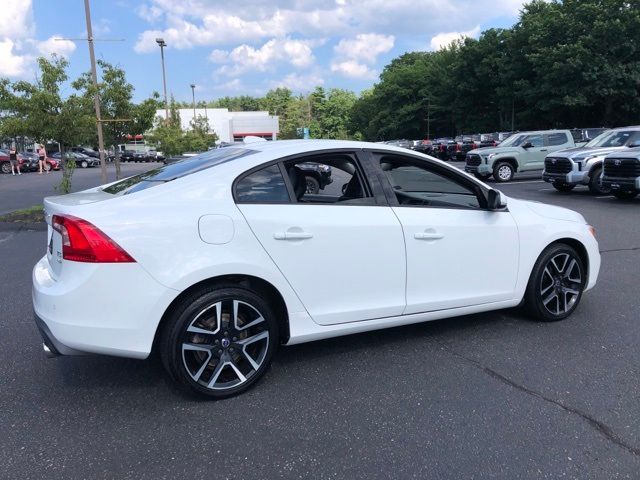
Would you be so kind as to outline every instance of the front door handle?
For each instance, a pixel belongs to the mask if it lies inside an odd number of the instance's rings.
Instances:
[[[418,240],[438,240],[444,238],[444,235],[440,233],[432,231],[428,232],[418,232],[414,234],[414,238]]]
[[[274,233],[274,239],[279,240],[301,240],[313,238],[313,234],[304,231],[298,232],[294,232],[289,231],[285,232],[278,232]]]
[[[543,152],[547,152],[548,150],[546,149],[542,149],[539,151]]]

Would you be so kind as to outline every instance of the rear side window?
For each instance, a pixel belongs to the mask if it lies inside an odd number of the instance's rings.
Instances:
[[[286,203],[290,202],[289,194],[282,174],[278,165],[274,164],[261,169],[249,174],[237,182],[236,187],[236,201],[239,203]]]
[[[554,133],[546,135],[547,139],[547,145],[550,146],[555,146],[562,145],[568,142],[567,134],[563,133]],[[574,140],[577,141],[579,140]]]
[[[255,151],[243,148],[220,148],[205,152],[195,156],[183,159],[126,179],[111,185],[102,190],[107,193],[124,195],[132,193],[180,178],[215,166],[230,161],[256,153]]]

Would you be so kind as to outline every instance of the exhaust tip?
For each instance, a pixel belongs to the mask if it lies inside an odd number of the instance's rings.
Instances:
[[[43,342],[43,350],[47,358],[53,358],[58,356],[60,355],[54,352]]]

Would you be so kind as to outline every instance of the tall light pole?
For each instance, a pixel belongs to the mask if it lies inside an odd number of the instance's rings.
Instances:
[[[427,100],[427,138],[429,141],[430,137],[430,97],[428,97]]]
[[[190,86],[192,91],[192,95],[193,113],[193,120],[195,123],[196,116],[196,112],[195,93],[195,89],[196,85],[194,83],[190,84]]]
[[[156,42],[159,46],[161,50],[162,73],[163,77],[163,85],[165,104],[165,109],[166,119],[168,122],[169,116],[169,107],[167,94],[166,79],[165,67],[164,56],[164,49],[167,45],[163,38],[156,38]]]
[[[106,165],[104,155],[104,144],[100,104],[100,99],[98,87],[96,65],[93,41],[91,18],[89,0],[84,0],[87,34],[87,38],[89,49],[91,68],[92,79],[95,90],[94,101],[94,105],[96,114],[99,155],[101,168],[101,180],[103,184],[107,183]]]

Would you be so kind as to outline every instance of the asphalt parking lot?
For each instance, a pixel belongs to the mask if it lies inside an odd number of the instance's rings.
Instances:
[[[46,359],[31,312],[31,267],[43,253],[46,241],[44,232],[3,227],[0,231],[0,277],[3,283],[0,334],[0,478],[220,478],[243,479],[300,478],[453,478],[561,478],[590,479],[637,478],[640,474],[640,302],[638,295],[640,256],[640,199],[623,203],[610,196],[594,197],[583,187],[568,195],[559,193],[533,173],[498,187],[510,196],[550,203],[578,210],[596,227],[603,261],[598,285],[585,295],[576,313],[564,322],[544,324],[528,320],[515,310],[487,313],[282,348],[265,378],[247,394],[216,403],[192,398],[172,388],[155,358],[143,361],[96,357]],[[47,192],[47,177],[31,174],[17,178],[0,176],[0,211],[16,203],[37,204]],[[99,169],[76,171],[76,188],[99,184]],[[106,295],[117,296],[128,285],[115,285]],[[129,174],[153,165],[125,165]],[[472,238],[463,255],[475,255]]]

